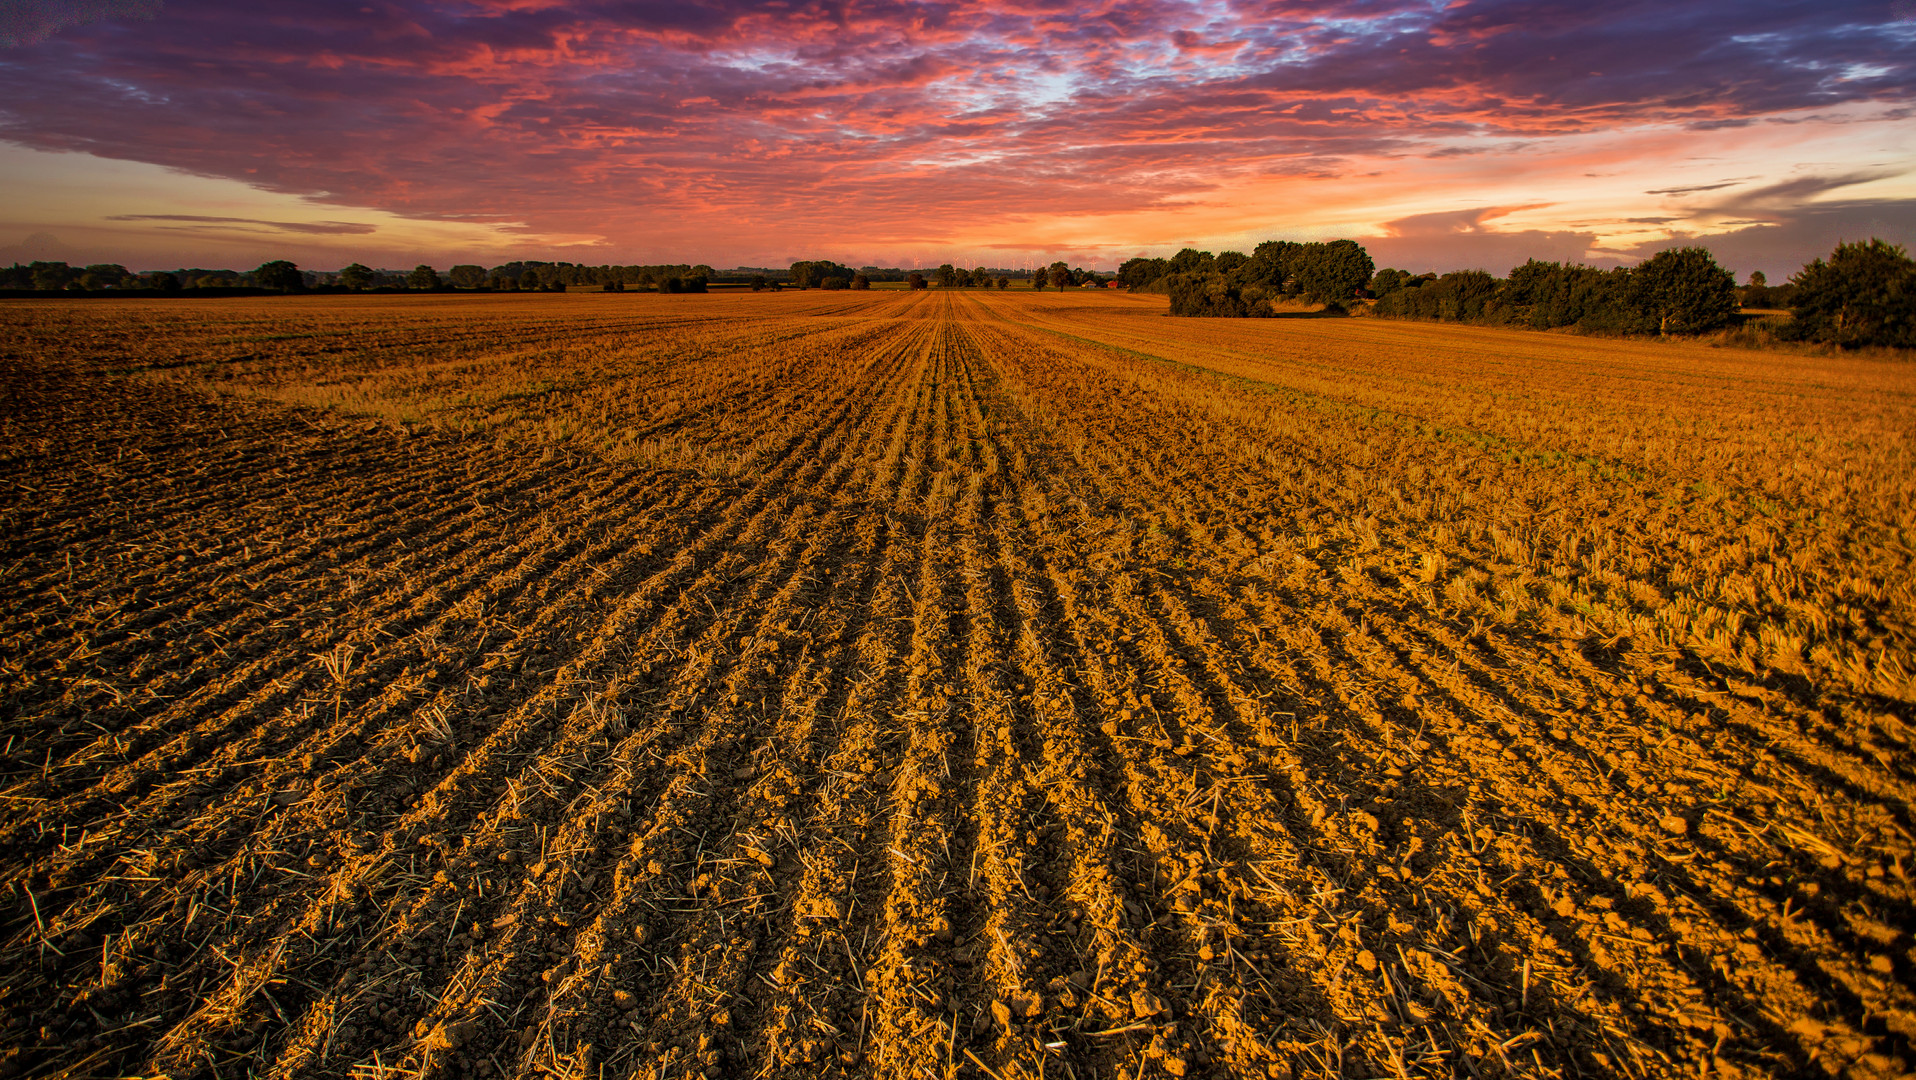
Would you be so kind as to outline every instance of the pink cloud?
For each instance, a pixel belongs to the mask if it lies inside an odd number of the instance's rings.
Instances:
[[[897,0],[595,0],[389,0],[366,6],[303,1],[171,0],[152,22],[46,23],[0,64],[1,137],[30,146],[123,157],[424,218],[503,214],[540,232],[603,234],[611,258],[669,238],[785,234],[812,243],[898,235],[937,239],[989,219],[1113,213],[1201,196],[1228,178],[1339,175],[1359,160],[1408,160],[1445,151],[1455,137],[1544,138],[1656,121],[1714,126],[1847,101],[1908,101],[1916,84],[1916,45],[1864,9],[1845,22],[1823,7],[1760,0],[1738,7],[1731,38],[1715,5],[1470,0],[1441,10],[1410,2],[1240,3]]]

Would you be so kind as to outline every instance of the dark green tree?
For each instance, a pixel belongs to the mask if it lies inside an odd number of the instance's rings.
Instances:
[[[1175,316],[1240,318],[1254,313],[1243,297],[1241,290],[1224,275],[1213,272],[1186,274],[1175,274],[1166,279],[1170,303],[1170,313]]]
[[[1247,284],[1259,285],[1272,293],[1287,292],[1287,286],[1294,273],[1292,264],[1302,245],[1289,241],[1265,241],[1255,246],[1249,264],[1239,269],[1239,279]]]
[[[907,276],[908,289],[919,290],[928,288],[928,282],[921,272],[913,271]]]
[[[800,288],[821,287],[824,280],[830,277],[842,277],[848,282],[853,274],[852,270],[829,260],[810,260],[797,262],[791,265],[791,275],[793,284]],[[702,268],[692,268],[695,273]],[[709,273],[700,276],[710,277]]]
[[[409,289],[430,290],[435,290],[441,287],[441,281],[434,268],[428,265],[420,264],[409,273],[407,279],[407,285]]]
[[[1738,309],[1733,274],[1719,266],[1706,248],[1691,247],[1661,251],[1635,269],[1631,276],[1637,310],[1662,333],[1699,333],[1727,326],[1734,318]]]
[[[1010,278],[1005,275],[999,275],[996,280],[996,288],[1001,291],[1007,289],[1010,283]]]
[[[339,273],[339,283],[348,289],[357,290],[373,286],[377,280],[377,276],[371,268],[356,262],[342,269]]]
[[[296,264],[285,260],[274,260],[261,265],[252,273],[258,287],[294,293],[304,287],[304,279]]]
[[[1141,288],[1163,277],[1170,272],[1168,260],[1157,258],[1149,258],[1140,256],[1126,261],[1119,267],[1118,278],[1127,288],[1136,289]]]
[[[470,264],[462,264],[451,267],[448,273],[448,279],[453,286],[459,288],[477,288],[485,283],[486,273],[483,267]]]
[[[118,289],[125,287],[133,280],[133,275],[121,264],[92,264],[84,268],[79,279],[82,286],[90,290]]]
[[[1300,292],[1317,296],[1327,301],[1340,303],[1351,299],[1371,281],[1376,267],[1365,249],[1354,241],[1342,239],[1324,243],[1304,244],[1291,259],[1291,273]]]
[[[1867,242],[1839,244],[1827,262],[1817,258],[1792,278],[1794,289],[1792,335],[1846,347],[1873,345],[1916,348],[1916,261],[1911,261],[1903,247],[1873,238]]]
[[[1186,247],[1172,257],[1169,262],[1169,272],[1181,274],[1206,273],[1214,269],[1214,259],[1211,253]]]
[[[1061,291],[1072,282],[1072,273],[1067,264],[1062,261],[1054,261],[1046,270],[1046,280],[1054,287]]]
[[[955,285],[957,274],[953,264],[948,263],[939,265],[935,272],[935,278],[940,288],[950,288]]]
[[[1408,272],[1391,268],[1377,270],[1366,289],[1375,297],[1381,297],[1405,287],[1411,276]]]

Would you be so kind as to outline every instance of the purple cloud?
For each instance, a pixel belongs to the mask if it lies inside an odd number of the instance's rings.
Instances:
[[[711,235],[716,223],[745,232],[932,243],[981,221],[1170,207],[1247,177],[1344,175],[1357,159],[1465,156],[1487,135],[1512,154],[1539,138],[1651,123],[1715,125],[1812,109],[1916,99],[1916,40],[1885,3],[1841,7],[1790,0],[1752,0],[1727,19],[1720,5],[1630,0],[1600,7],[1568,2],[1262,2],[793,0],[789,3],[489,0],[385,0],[372,4],[174,0],[150,23],[123,19],[146,8],[129,3],[21,4],[20,41],[0,69],[0,137],[26,146],[126,158],[427,219],[498,214],[540,232],[605,235],[624,252]]]

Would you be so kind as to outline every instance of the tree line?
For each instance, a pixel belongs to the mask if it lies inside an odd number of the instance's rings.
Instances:
[[[1374,273],[1374,263],[1363,247],[1350,239],[1325,242],[1267,241],[1256,246],[1250,255],[1231,250],[1217,255],[1186,247],[1169,259],[1139,257],[1120,265],[1117,279],[1132,290],[1168,293],[1173,315],[1216,317],[1258,317],[1276,314],[1271,301],[1300,300],[1340,306],[1359,297]]]
[[[1759,271],[1742,288],[1703,246],[1665,250],[1634,267],[1609,269],[1532,259],[1499,278],[1479,269],[1417,275],[1393,268],[1378,269],[1360,243],[1342,239],[1325,242],[1266,241],[1249,253],[1183,250],[1168,259],[1139,257],[1121,264],[1114,280],[1060,261],[1028,272],[942,265],[931,271],[846,266],[829,260],[797,260],[788,269],[720,274],[705,264],[590,265],[523,260],[494,266],[455,265],[443,276],[424,263],[403,274],[354,263],[336,272],[307,271],[286,260],[272,260],[251,271],[189,269],[135,273],[120,265],[38,261],[0,269],[0,289],[38,292],[221,289],[292,291],[434,290],[559,291],[578,286],[698,293],[717,283],[773,288],[869,289],[873,281],[905,282],[910,288],[1008,288],[1018,276],[1032,288],[1102,287],[1110,279],[1132,290],[1167,293],[1174,316],[1270,317],[1285,300],[1321,304],[1334,312],[1364,300],[1378,316],[1624,334],[1696,334],[1730,326],[1744,308],[1787,308],[1793,318],[1773,328],[1780,338],[1842,345],[1916,347],[1916,265],[1902,247],[1877,240],[1839,244],[1828,260],[1815,259],[1783,285],[1771,286]]]
[[[452,265],[444,274],[424,263],[407,272],[374,269],[357,261],[337,271],[304,270],[289,260],[272,260],[250,271],[195,269],[133,273],[117,263],[75,267],[63,262],[39,262],[0,269],[0,289],[28,291],[178,291],[200,289],[257,289],[282,292],[413,290],[563,291],[569,288],[596,287],[609,291],[705,292],[711,284],[745,285],[757,290],[782,288],[866,289],[874,282],[935,283],[941,288],[1008,287],[1016,279],[1061,288],[1104,283],[1098,273],[1058,262],[1033,271],[958,267],[948,263],[927,271],[867,266],[856,269],[828,260],[799,260],[783,270],[769,268],[720,272],[705,264],[599,265],[520,260],[488,268],[471,264]]]
[[[432,266],[422,264],[407,272],[377,270],[356,262],[336,271],[305,271],[289,260],[272,260],[250,271],[193,269],[133,273],[117,263],[73,267],[64,262],[39,262],[0,268],[0,289],[49,292],[142,290],[168,292],[198,289],[259,289],[282,292],[303,291],[429,290],[562,291],[570,287],[597,286],[621,291],[627,286],[666,292],[702,292],[718,274],[703,264],[619,265],[590,266],[563,262],[516,261],[489,268],[471,264],[454,265],[443,276]]]
[[[1771,286],[1759,271],[1742,288],[1703,246],[1663,250],[1635,267],[1603,269],[1576,264],[1529,260],[1502,279],[1480,269],[1417,275],[1393,268],[1376,269],[1365,248],[1350,239],[1308,244],[1269,240],[1248,255],[1230,250],[1217,255],[1188,248],[1169,258],[1135,258],[1120,266],[1117,278],[1130,289],[1167,293],[1173,315],[1207,317],[1266,317],[1278,314],[1276,303],[1292,301],[1322,305],[1335,314],[1360,301],[1372,301],[1370,312],[1378,316],[1616,334],[1697,334],[1725,328],[1736,322],[1744,308],[1787,307],[1793,318],[1773,327],[1778,338],[1853,346],[1916,347],[1916,265],[1902,247],[1874,240],[1839,244],[1828,260],[1816,259],[1783,285]]]
[[[874,281],[904,282],[912,289],[928,289],[934,284],[943,289],[960,288],[1009,288],[1016,279],[1033,288],[1101,287],[1110,279],[1090,270],[1071,267],[1062,261],[1028,271],[979,267],[969,269],[947,263],[931,270],[866,267],[856,270],[828,260],[808,260],[792,263],[786,281],[754,282],[755,287],[777,287],[785,283],[800,288],[843,289],[865,289]]]
[[[1737,322],[1743,308],[1787,307],[1791,317],[1767,327],[1780,339],[1858,347],[1865,346],[1916,347],[1916,265],[1899,246],[1873,240],[1839,244],[1828,259],[1814,259],[1782,286],[1770,286],[1759,271],[1741,288],[1705,247],[1689,247],[1662,251],[1634,267],[1604,270],[1581,265],[1529,260],[1500,280],[1480,270],[1416,276],[1393,270],[1379,271],[1371,285],[1377,315],[1613,334],[1698,334],[1726,328]]]

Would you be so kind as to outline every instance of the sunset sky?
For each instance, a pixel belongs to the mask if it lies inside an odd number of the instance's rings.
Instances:
[[[811,2],[482,0],[0,0],[0,259],[248,268],[275,257],[322,269],[544,258],[590,263],[704,262],[720,268],[822,258],[857,264],[1026,266],[1056,259],[1109,269],[1132,255],[1249,248],[1262,239],[1359,238],[1380,263],[1418,271],[1479,267],[1502,273],[1529,256],[1612,265],[1679,242],[1705,243],[1730,269],[1782,278],[1844,238],[1911,243],[1916,217],[1916,3],[1447,0],[1313,3],[1148,0]]]

